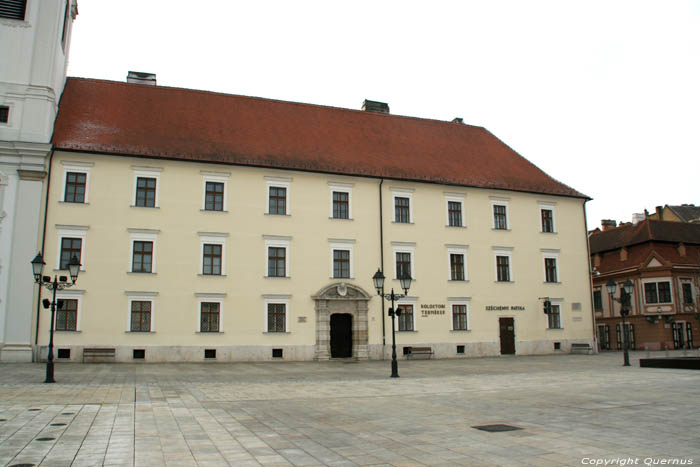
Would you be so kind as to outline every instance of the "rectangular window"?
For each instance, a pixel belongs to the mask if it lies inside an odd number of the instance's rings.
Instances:
[[[56,316],[55,330],[60,331],[76,331],[77,327],[78,299],[61,299],[62,306],[57,309]]]
[[[151,332],[151,301],[131,301],[131,321],[130,332]]]
[[[507,210],[505,205],[493,204],[494,224],[494,229],[507,230]]]
[[[223,211],[224,199],[224,182],[213,182],[207,181],[205,185],[205,210],[210,211]]]
[[[345,192],[333,191],[333,218],[338,219],[349,219],[349,193]]]
[[[596,290],[593,292],[594,308],[597,311],[602,311],[603,309],[602,293],[601,290]]]
[[[220,332],[220,304],[216,302],[201,302],[200,319],[200,332]]]
[[[350,278],[350,250],[333,250],[333,278]]]
[[[450,254],[451,280],[456,281],[461,281],[465,280],[464,255],[462,254]]]
[[[26,0],[6,0],[1,2],[0,3],[0,17],[5,18],[19,20],[24,20],[25,16],[26,4]]]
[[[68,264],[74,255],[78,261],[82,263],[81,258],[82,238],[73,238],[63,237],[61,240],[61,250],[59,270],[68,270]]]
[[[268,277],[286,277],[286,270],[285,266],[286,260],[286,248],[282,247],[268,247]]]
[[[0,106],[0,123],[8,123],[9,121],[9,107],[7,106]]]
[[[155,207],[156,191],[156,178],[144,177],[137,177],[137,184],[135,205],[141,207]]]
[[[287,212],[286,207],[286,201],[287,191],[285,187],[269,186],[269,214],[276,215],[286,215]]]
[[[549,233],[554,232],[554,226],[553,211],[550,209],[541,209],[541,220],[542,232]]]
[[[202,275],[221,275],[222,255],[222,245],[218,244],[203,244],[203,264]]]
[[[550,313],[548,313],[548,329],[560,329],[561,327],[560,305],[556,305],[552,304],[550,309]]]
[[[645,297],[645,301],[647,304],[668,303],[672,303],[671,292],[671,286],[669,281],[665,281],[663,282],[648,282],[644,284]]]
[[[405,274],[411,277],[411,253],[403,252],[396,252],[396,278],[398,279],[402,278]]]
[[[286,332],[286,304],[277,304],[269,303],[267,309],[267,317],[268,325],[267,332]]]
[[[507,256],[496,256],[497,277],[497,281],[502,282],[510,282],[510,258]]]
[[[460,227],[463,226],[462,219],[462,203],[454,201],[448,201],[448,214],[449,226],[456,226]]]
[[[545,266],[545,278],[546,282],[550,283],[554,283],[558,282],[557,273],[557,262],[556,258],[544,258]]]
[[[461,304],[452,304],[453,324],[453,330],[468,330],[467,311],[467,305]]]
[[[694,303],[692,291],[692,284],[690,283],[682,283],[683,302],[687,305],[690,305]]]
[[[152,273],[153,251],[153,242],[149,241],[133,241],[133,249],[132,272]]]
[[[413,310],[413,305],[398,305],[397,309],[402,311],[398,317],[398,331],[414,331]]]
[[[86,186],[87,174],[78,172],[66,172],[66,180],[64,198],[64,202],[79,203],[84,203],[85,201]]]
[[[400,223],[410,223],[410,202],[409,198],[403,197],[394,197],[395,205],[395,222]]]

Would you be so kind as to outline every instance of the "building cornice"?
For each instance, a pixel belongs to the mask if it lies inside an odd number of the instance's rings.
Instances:
[[[0,141],[0,168],[5,169],[14,169],[25,172],[31,171],[36,172],[40,172],[43,174],[39,180],[43,179],[45,175],[45,161],[51,150],[52,146],[48,143],[15,142],[7,141]]]

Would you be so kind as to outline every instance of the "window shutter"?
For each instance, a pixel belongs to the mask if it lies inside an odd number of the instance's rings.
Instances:
[[[5,18],[20,20],[25,20],[26,0],[0,0],[0,17]]]

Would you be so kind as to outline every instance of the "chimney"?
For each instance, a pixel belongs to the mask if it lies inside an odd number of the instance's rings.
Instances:
[[[456,123],[463,124],[463,118],[459,117],[457,117],[452,120],[452,123]]]
[[[617,224],[618,223],[614,220],[605,219],[601,220],[602,230],[604,232],[616,228]]]
[[[390,112],[389,105],[386,103],[365,99],[363,102],[362,110],[368,112],[382,113],[389,114]]]
[[[663,221],[663,207],[661,206],[656,206],[656,210],[657,220]]]
[[[156,74],[152,73],[129,71],[127,77],[127,83],[131,83],[149,85],[156,86]]]

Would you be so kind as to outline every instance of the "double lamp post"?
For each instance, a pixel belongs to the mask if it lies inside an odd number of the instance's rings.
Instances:
[[[631,298],[634,289],[634,285],[632,281],[628,279],[623,285],[620,290],[620,298],[614,297],[617,289],[617,284],[612,280],[607,281],[606,287],[611,299],[620,303],[621,307],[620,313],[622,321],[621,335],[623,344],[624,362],[623,366],[630,366],[628,347],[628,335],[625,323],[625,317],[630,314]]]
[[[50,336],[48,352],[45,383],[55,383],[54,374],[53,342],[55,323],[55,312],[57,308],[56,292],[72,286],[76,283],[81,265],[77,257],[73,256],[67,265],[72,283],[68,281],[66,276],[54,276],[53,280],[48,276],[41,276],[45,263],[40,252],[36,256],[31,262],[35,283],[42,285],[53,292],[51,301],[45,298],[42,302],[44,308],[51,308]]]
[[[391,318],[392,326],[392,352],[391,377],[399,377],[396,349],[395,336],[395,325],[394,318],[401,315],[401,309],[395,308],[395,301],[402,298],[406,297],[410,288],[412,279],[408,273],[404,272],[399,279],[401,287],[404,291],[404,294],[396,294],[392,286],[391,293],[385,294],[384,291],[384,285],[385,277],[379,268],[373,277],[374,285],[379,296],[391,301],[391,306],[389,309],[388,313]]]

